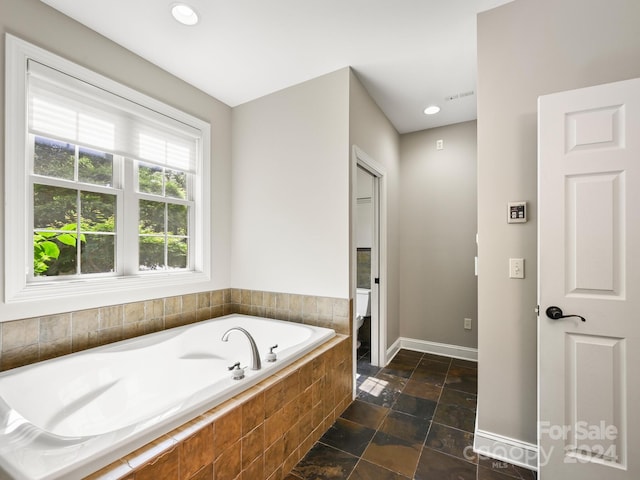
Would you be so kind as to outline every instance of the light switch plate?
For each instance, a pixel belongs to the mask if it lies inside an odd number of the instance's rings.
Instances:
[[[524,258],[509,258],[509,278],[518,279],[525,279],[524,272]]]

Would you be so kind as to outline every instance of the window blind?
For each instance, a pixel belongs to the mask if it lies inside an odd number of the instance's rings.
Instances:
[[[55,139],[178,170],[194,173],[196,168],[196,156],[201,135],[200,130],[113,93],[29,59],[28,64],[28,125],[30,133]]]

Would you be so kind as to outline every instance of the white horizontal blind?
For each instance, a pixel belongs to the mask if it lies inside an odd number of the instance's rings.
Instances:
[[[59,71],[29,59],[28,64],[28,120],[30,133],[47,137],[182,171],[195,173],[198,147],[202,132],[198,129]]]

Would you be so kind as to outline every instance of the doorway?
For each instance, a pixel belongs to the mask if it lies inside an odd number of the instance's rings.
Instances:
[[[374,366],[384,366],[386,362],[386,318],[385,311],[386,297],[385,276],[386,272],[385,211],[384,168],[354,145],[353,153],[352,198],[353,205],[352,216],[352,287],[354,331],[354,371],[360,358]],[[367,298],[369,302],[368,309],[358,302],[366,302]]]

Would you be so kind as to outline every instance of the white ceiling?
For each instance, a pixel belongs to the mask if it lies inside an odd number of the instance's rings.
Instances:
[[[448,96],[476,90],[476,14],[512,0],[180,0],[195,8],[200,18],[198,25],[190,28],[177,23],[169,13],[173,0],[41,0],[47,4],[233,107],[270,93],[348,66],[352,67],[370,94],[401,134],[469,120],[476,118],[476,94],[452,100],[444,100]],[[421,111],[430,104],[438,104],[442,109],[438,115],[426,116]]]

